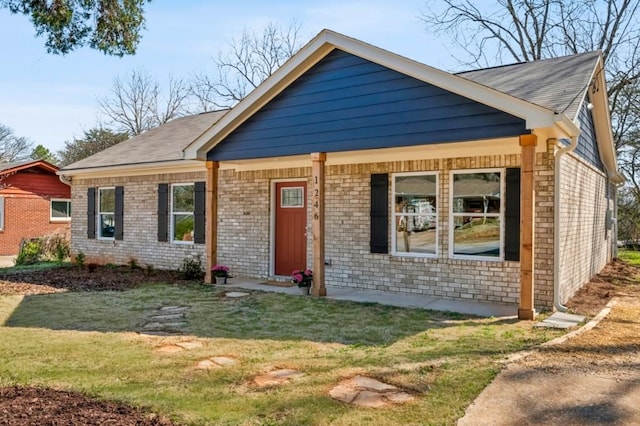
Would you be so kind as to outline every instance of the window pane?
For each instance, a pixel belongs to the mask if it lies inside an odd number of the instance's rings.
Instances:
[[[435,228],[422,231],[423,232],[414,232],[406,231],[404,227],[398,227],[396,233],[396,244],[395,251],[399,253],[411,253],[432,254],[436,254],[436,232]],[[435,218],[433,218],[433,222],[435,223]]]
[[[304,203],[303,199],[304,195],[303,187],[296,187],[294,188],[281,188],[281,207],[304,207]]]
[[[500,257],[500,219],[496,217],[460,216],[454,218],[454,254],[463,255],[469,255],[491,257]]]
[[[111,188],[107,189],[99,189],[100,205],[100,212],[115,212],[115,188]]]
[[[191,214],[173,214],[173,241],[193,241],[194,220],[194,216]]]
[[[195,195],[194,185],[178,185],[172,187],[172,206],[173,212],[192,213],[194,212],[195,199]]]
[[[109,213],[107,214],[100,214],[99,219],[100,217],[100,228],[99,226],[100,233],[100,237],[110,238],[114,237],[115,232],[114,221],[114,214]]]
[[[402,253],[436,254],[436,234],[437,220],[436,213],[437,201],[436,197],[437,185],[437,175],[421,175],[406,175],[394,177],[394,216],[396,233],[395,237],[395,252]]]
[[[53,218],[70,218],[70,201],[51,201],[51,209]]]
[[[492,172],[490,173],[468,173],[454,174],[453,191],[453,204],[452,208],[454,213],[500,213],[501,194],[500,193],[501,187],[500,172]]]

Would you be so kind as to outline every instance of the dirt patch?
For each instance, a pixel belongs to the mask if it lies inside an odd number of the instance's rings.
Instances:
[[[0,425],[42,426],[49,425],[105,425],[172,426],[176,424],[171,421],[153,414],[149,414],[122,404],[95,400],[78,393],[45,388],[12,386],[10,387],[0,388]]]
[[[292,380],[304,376],[304,374],[296,370],[290,369],[278,369],[269,372],[265,374],[259,375],[253,378],[252,384],[260,388],[278,386],[287,383]]]
[[[0,295],[12,295],[21,294],[26,295],[51,293],[69,291],[121,291],[136,287],[144,283],[156,282],[169,283],[193,283],[193,281],[186,281],[181,279],[178,271],[158,270],[148,271],[144,269],[123,266],[99,265],[93,272],[75,267],[60,267],[34,271],[0,272]]]
[[[638,292],[638,284],[637,280],[640,276],[640,268],[628,264],[619,260],[615,260],[608,265],[587,284],[580,289],[565,305],[573,312],[591,317],[597,315],[613,297],[624,297],[630,294],[634,294]]]

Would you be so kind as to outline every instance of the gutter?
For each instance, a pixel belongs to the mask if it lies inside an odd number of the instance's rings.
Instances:
[[[71,184],[72,178],[62,174],[58,174],[59,180],[63,183],[69,186],[71,186]]]
[[[561,304],[560,291],[560,279],[561,277],[560,264],[560,180],[561,156],[573,151],[577,147],[578,141],[578,135],[570,137],[571,143],[563,148],[556,139],[556,146],[561,147],[554,155],[554,256],[555,256],[553,272],[554,294],[554,307],[561,312],[567,312],[568,308]]]

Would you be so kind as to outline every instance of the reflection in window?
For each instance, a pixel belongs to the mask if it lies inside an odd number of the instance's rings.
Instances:
[[[394,176],[393,189],[394,210],[393,215],[393,230],[394,240],[393,250],[395,254],[428,255],[435,255],[437,246],[436,236],[437,232],[437,178],[436,174],[414,173],[412,174],[399,174]]]
[[[99,209],[98,216],[99,224],[98,228],[99,232],[99,238],[113,239],[115,234],[115,188],[99,188]]]
[[[171,212],[172,241],[177,242],[192,242],[193,238],[194,225],[195,193],[194,184],[182,184],[178,185],[172,185]]]
[[[62,220],[67,219],[67,220],[71,218],[71,204],[70,200],[61,200],[51,199],[51,220]]]
[[[454,255],[501,258],[501,232],[502,210],[501,196],[502,182],[502,173],[497,171],[478,173],[453,173],[452,208],[453,238],[452,249]]]

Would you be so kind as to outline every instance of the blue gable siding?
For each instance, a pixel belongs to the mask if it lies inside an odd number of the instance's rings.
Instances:
[[[587,108],[585,102],[579,112],[578,118],[580,123],[580,127],[581,131],[575,151],[579,156],[586,160],[600,170],[604,172],[604,167],[601,160],[597,144],[597,140],[595,132],[595,128],[592,111]]]
[[[524,120],[460,96],[358,57],[335,49],[208,152],[207,158],[214,161],[244,159],[306,154],[313,152],[336,152],[452,142],[515,136],[527,133]]]

